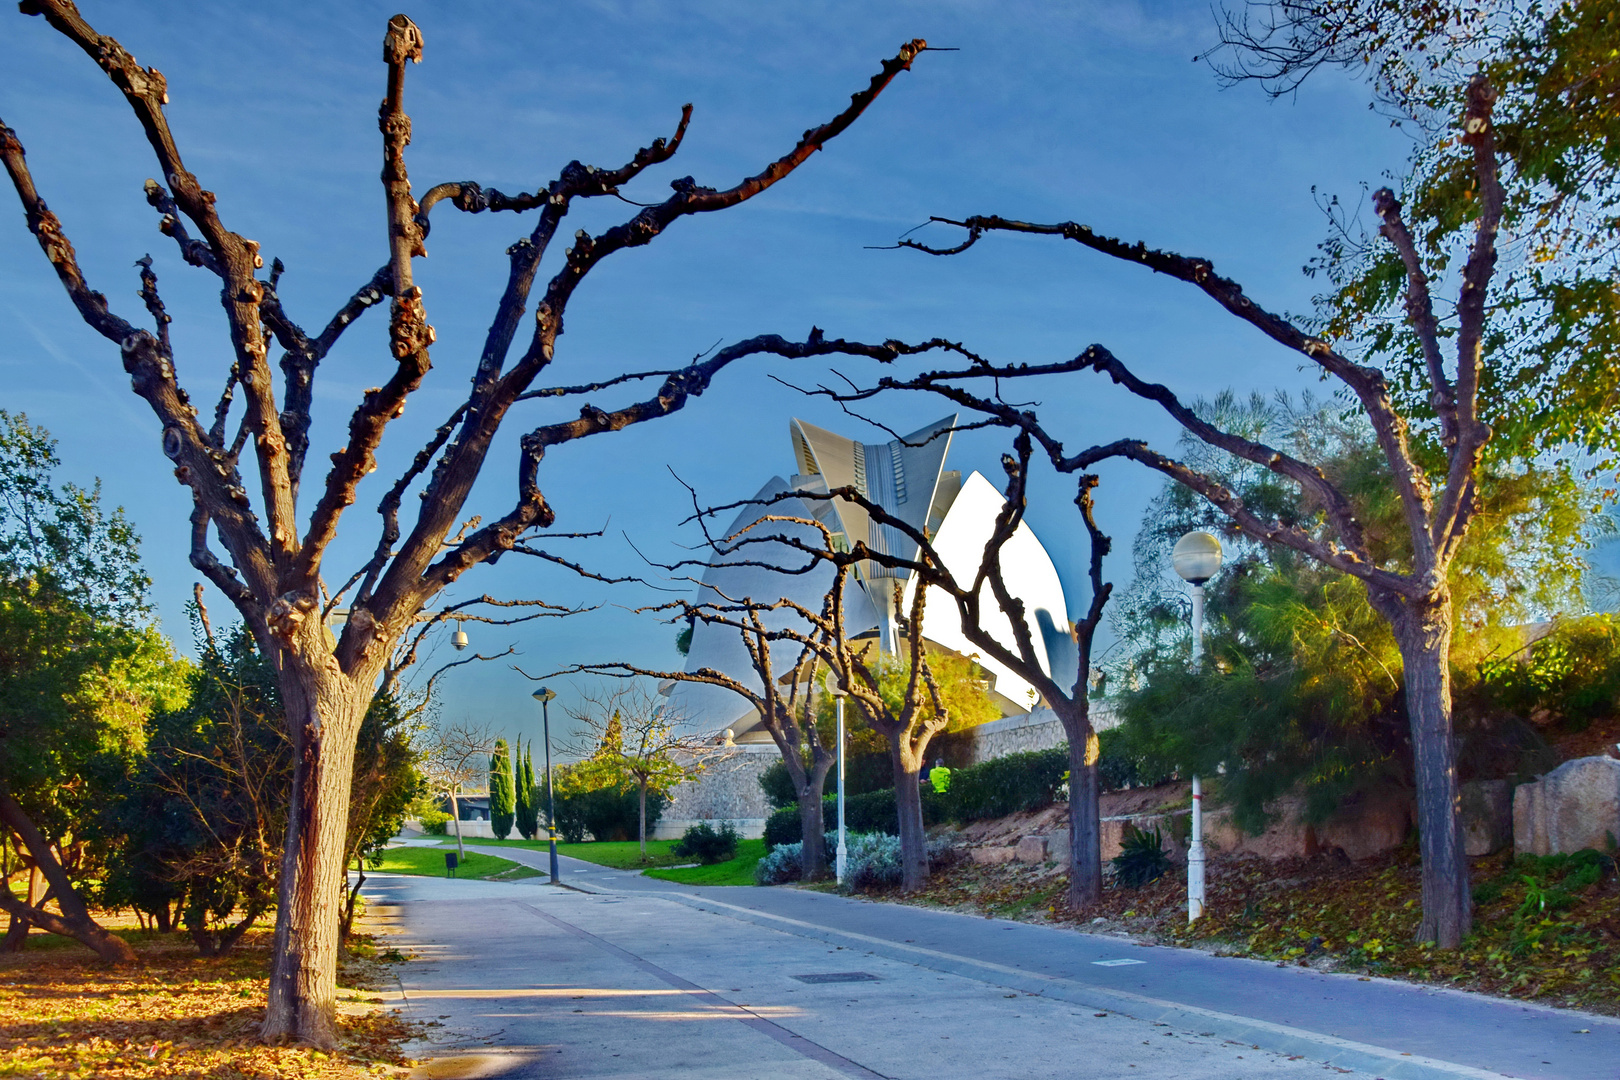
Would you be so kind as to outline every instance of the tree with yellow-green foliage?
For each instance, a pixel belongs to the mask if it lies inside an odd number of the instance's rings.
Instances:
[[[0,840],[5,846],[5,880],[0,882],[0,907],[11,916],[13,932],[30,925],[79,940],[110,963],[134,962],[129,945],[99,925],[89,913],[85,888],[102,877],[108,841],[96,829],[103,794],[144,749],[145,720],[153,707],[176,707],[184,701],[186,669],[153,624],[136,536],[121,513],[102,508],[99,489],[56,484],[54,440],[24,416],[0,412]],[[43,877],[47,891],[36,897],[31,883],[22,899],[12,893],[9,878],[18,868]]]

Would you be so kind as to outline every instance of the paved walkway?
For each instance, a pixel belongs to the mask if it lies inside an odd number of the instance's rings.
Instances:
[[[474,963],[407,968],[420,989],[508,985],[472,974],[491,962],[516,962],[474,944],[488,927],[517,921],[533,924],[534,941],[570,942],[578,985],[598,985],[636,970],[680,994],[717,993],[703,1009],[737,1009],[728,982],[745,991],[742,1001],[798,1011],[771,1020],[779,1031],[805,1037],[864,1070],[802,1075],[963,1076],[1145,1076],[1158,1067],[1164,1076],[1293,1075],[1273,1069],[1331,1066],[1389,1080],[1499,1076],[1610,1080],[1620,1076],[1620,1021],[1462,993],[1163,948],[1137,946],[1118,938],[787,889],[684,887],[563,857],[560,867],[569,890],[552,889],[544,877],[510,885],[433,879],[380,879],[373,898],[400,900],[404,928],[423,949],[446,948]],[[835,954],[881,981],[840,986],[866,1003],[854,1028],[926,987],[931,1005],[882,1036],[866,1029],[874,1044],[841,1042],[848,1015],[822,1040],[823,1008],[802,1011],[807,992],[790,974],[818,972],[812,960]],[[1055,1041],[1025,1044],[1025,1024],[1003,1025],[1007,1009],[1044,1010]],[[546,869],[546,851],[468,846]],[[1135,1035],[1094,1054],[1100,1018]],[[1179,1052],[1140,1060],[1117,1056],[1156,1038]],[[537,1009],[533,1019],[562,1025],[549,1038],[569,1029],[570,1010]],[[952,1051],[943,1062],[929,1038],[907,1034],[944,1024],[931,1038]],[[881,1046],[883,1037],[922,1054],[914,1061]],[[472,1031],[471,1017],[448,1011],[450,1029]],[[572,1070],[532,1072],[525,1070],[480,1075],[587,1075]],[[692,1076],[801,1075],[725,1070]],[[597,1062],[588,1075],[637,1075],[634,1068],[602,1073]],[[614,1037],[630,1038],[645,1025],[629,1024]]]

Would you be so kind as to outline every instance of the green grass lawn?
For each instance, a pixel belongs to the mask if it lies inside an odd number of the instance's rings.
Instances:
[[[647,845],[647,860],[642,860],[639,842],[634,840],[573,844],[558,842],[558,854],[608,867],[627,870],[669,866],[691,861],[671,854],[669,850],[674,840],[648,840]],[[517,839],[497,840],[485,838],[466,838],[463,842],[483,847],[508,847],[535,850],[548,850],[549,843],[546,839],[528,840]],[[440,840],[441,845],[455,846],[454,835]]]
[[[392,847],[384,850],[381,865],[373,868],[381,872],[422,876],[447,876],[443,848],[423,847]],[[457,877],[505,881],[537,876],[543,872],[512,861],[488,855],[468,852],[455,873]]]
[[[736,856],[728,861],[711,865],[673,869],[648,869],[645,876],[686,884],[716,886],[753,886],[755,866],[765,854],[764,839],[746,839],[739,842]]]

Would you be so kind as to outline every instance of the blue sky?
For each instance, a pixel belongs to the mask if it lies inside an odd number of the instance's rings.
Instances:
[[[1067,358],[1095,341],[1184,396],[1317,385],[1296,360],[1189,289],[1059,242],[997,236],[953,260],[875,249],[933,215],[993,212],[1034,220],[1079,220],[1116,235],[1207,257],[1270,308],[1305,312],[1313,288],[1300,271],[1326,230],[1312,188],[1352,200],[1402,166],[1408,148],[1348,76],[1324,72],[1292,100],[1271,103],[1252,85],[1224,91],[1194,55],[1210,45],[1214,22],[1205,2],[1148,3],[678,3],[424,4],[408,12],[423,29],[427,52],[406,83],[415,139],[406,159],[418,194],[437,181],[470,179],[511,192],[541,188],[571,159],[612,167],[673,126],[685,101],[696,109],[682,153],[626,190],[629,198],[660,199],[678,176],[725,187],[787,150],[803,130],[834,115],[902,42],[917,36],[961,51],[924,53],[855,126],[783,183],[734,211],[679,222],[654,244],[602,263],[573,301],[549,383],[677,364],[713,345],[771,331],[799,339],[814,325],[852,339],[951,337],[1006,361]],[[386,259],[376,108],[384,87],[379,45],[392,8],[368,4],[85,3],[84,15],[169,79],[171,121],[188,165],[217,196],[226,223],[287,263],[281,294],[294,319],[316,328]],[[43,194],[62,218],[92,283],[130,320],[141,313],[133,261],[150,251],[171,313],[181,382],[212,403],[230,362],[215,281],[180,262],[141,194],[154,162],[124,101],[93,63],[38,19],[0,13],[0,119],[18,131]],[[79,322],[6,191],[0,220],[0,407],[24,412],[59,438],[65,479],[99,478],[140,528],[166,631],[188,640],[183,609],[197,575],[186,560],[189,499],[165,467],[156,421],[129,389],[114,349]],[[687,497],[672,471],[714,503],[746,496],[791,465],[787,426],[792,415],[875,442],[882,437],[774,380],[821,382],[827,367],[759,361],[736,366],[683,415],[552,452],[540,477],[562,529],[608,529],[567,552],[605,573],[647,572],[631,544],[659,559],[678,556]],[[328,580],[342,580],[376,541],[376,499],[459,398],[505,276],[504,248],[529,228],[509,214],[459,215],[443,207],[416,273],[437,335],[433,374],[394,427],[328,561]],[[678,667],[672,628],[628,611],[658,594],[628,585],[607,590],[511,557],[465,576],[456,590],[606,605],[590,615],[508,631],[469,627],[479,648],[517,646],[531,671],[598,659]],[[336,448],[357,395],[387,378],[386,315],[379,308],[348,333],[318,374],[311,468]],[[1079,378],[1037,391],[1074,445],[1134,435],[1172,446],[1172,423],[1098,379]],[[527,683],[502,662],[465,668],[446,680],[445,709],[528,734],[539,725]],[[1069,482],[1044,476],[1029,519],[1052,553],[1078,614],[1085,556]],[[1110,579],[1128,584],[1130,539],[1158,480],[1122,467],[1104,475],[1100,518],[1117,539]],[[498,514],[512,502],[518,433],[575,411],[573,405],[535,404],[514,416],[473,497],[472,513]],[[952,464],[998,479],[999,437],[961,435]],[[940,401],[894,398],[874,410],[899,431],[945,414]],[[635,209],[597,199],[572,212],[564,228],[600,231]],[[611,408],[632,395],[609,391],[591,400]],[[836,364],[858,381],[871,369]]]

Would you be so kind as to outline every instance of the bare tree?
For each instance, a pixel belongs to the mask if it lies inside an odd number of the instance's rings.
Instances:
[[[458,799],[463,786],[472,784],[487,773],[487,760],[494,747],[496,737],[489,727],[465,720],[434,727],[428,734],[422,757],[422,771],[433,791],[443,793],[448,800],[456,837],[459,857],[465,859],[465,851],[461,832]]]
[[[1038,647],[1025,603],[1008,586],[1004,554],[1023,523],[1027,507],[1033,442],[1027,432],[1016,433],[1013,452],[1001,458],[1007,480],[1002,502],[971,580],[958,579],[934,547],[930,536],[851,488],[828,494],[862,506],[873,522],[897,530],[916,545],[917,555],[909,559],[889,553],[879,558],[882,565],[905,570],[915,577],[918,595],[932,588],[957,609],[963,634],[974,646],[1033,686],[1063,725],[1068,742],[1070,799],[1069,905],[1079,913],[1101,900],[1102,884],[1098,763],[1099,741],[1090,719],[1089,680],[1093,642],[1113,586],[1103,580],[1103,561],[1111,549],[1111,539],[1102,532],[1095,521],[1093,492],[1099,479],[1090,472],[1079,477],[1075,501],[1087,532],[1091,594],[1086,615],[1073,628],[1077,664],[1074,682],[1065,686],[1055,673],[1059,668]],[[1014,639],[1008,643],[993,632],[992,612],[1003,615]],[[828,394],[846,402],[871,394]]]
[[[732,535],[709,539],[709,547],[729,566],[757,566],[779,573],[802,574],[824,565],[832,568],[833,576],[819,611],[785,598],[762,606],[751,601],[713,604],[714,614],[751,633],[750,611],[789,609],[811,630],[783,636],[811,654],[844,689],[866,723],[888,742],[901,846],[902,889],[909,893],[923,888],[929,875],[919,778],[931,740],[950,725],[951,711],[937,683],[925,649],[922,629],[928,590],[917,587],[898,628],[904,655],[884,656],[874,639],[850,640],[845,614],[845,592],[856,566],[868,561],[887,567],[906,567],[932,556],[932,549],[911,562],[871,548],[863,538],[849,545],[836,541],[831,528],[813,517],[764,513]],[[873,508],[854,488],[838,488],[826,493],[794,492],[699,510],[696,521],[746,506],[796,500],[843,499]],[[780,550],[784,547],[807,558],[801,565],[787,566]],[[809,830],[810,813],[801,799],[801,819]],[[886,347],[897,352],[909,348],[893,341]],[[813,670],[807,658],[796,666]],[[765,558],[749,558],[763,547]],[[665,569],[693,565],[689,560]],[[819,800],[814,811],[819,822]]]
[[[423,58],[423,35],[404,14],[390,19],[383,44],[387,91],[380,113],[388,259],[315,334],[304,331],[278,298],[279,260],[261,277],[260,244],[229,229],[198,177],[187,168],[166,116],[167,79],[85,21],[71,0],[23,0],[22,12],[40,16],[103,69],[130,106],[156,157],[159,179],[146,182],[147,198],[185,261],[219,277],[233,365],[212,415],[202,417],[179,381],[165,309],[150,260],[141,260],[141,295],[155,330],[133,325],[86,281],[66,231],[38,191],[17,132],[0,123],[0,154],[39,245],[85,323],[118,347],[125,372],[162,425],[161,448],[193,498],[191,561],[232,602],[278,671],[296,761],[264,1034],[330,1047],[335,1041],[335,973],[352,753],[359,725],[396,644],[434,597],[472,567],[512,551],[550,558],[530,537],[555,518],[538,484],[546,450],[679,411],[730,363],[757,353],[797,359],[849,351],[816,331],[797,344],[771,334],[742,341],[678,369],[618,375],[580,386],[536,388],[535,381],[552,361],[570,298],[597,265],[617,252],[649,244],[679,218],[732,208],[776,184],[849,126],[926,45],[920,39],[903,46],[832,121],[808,129],[794,147],[756,174],[720,191],[680,178],[671,194],[597,236],[580,231],[535,303],[532,335],[516,361],[507,362],[542,260],[575,200],[618,196],[622,186],[676,154],[691,114],[687,106],[672,139],[657,139],[617,169],[571,163],[544,189],[512,196],[469,181],[438,184],[416,202],[405,162],[412,126],[404,104],[406,66]],[[387,430],[428,374],[435,335],[411,263],[425,252],[430,212],[441,203],[466,213],[538,211],[535,227],[509,249],[510,272],[462,401],[380,500],[382,525],[373,555],[339,587],[352,612],[334,643],[321,618],[326,554]],[[307,514],[300,512],[315,374],[345,328],[388,296],[390,364],[381,386],[365,392]],[[532,427],[521,438],[515,501],[503,516],[459,534],[446,545],[506,416],[520,401],[595,394],[626,382],[661,380],[654,394],[611,411],[587,402],[574,419]],[[407,530],[400,521],[404,494],[419,485],[420,507]],[[284,383],[279,400],[268,351],[279,345]],[[238,388],[245,408],[234,435],[228,425]],[[256,501],[241,458],[247,450],[257,485]]]
[[[724,598],[717,601],[682,601],[640,609],[641,613],[677,612],[683,617],[739,633],[759,682],[759,688],[737,675],[706,666],[689,671],[662,671],[619,662],[575,666],[557,674],[583,673],[622,677],[644,676],[662,682],[670,680],[720,686],[739,695],[757,710],[761,724],[778,748],[792,782],[799,807],[803,837],[803,879],[816,880],[826,872],[825,831],[822,802],[825,779],[836,759],[836,748],[829,746],[817,728],[812,694],[822,665],[815,643],[817,632],[809,626],[766,625],[771,613],[796,612],[799,605],[785,598],[770,602]],[[790,662],[781,665],[773,647],[779,643],[785,646]],[[823,621],[830,612],[824,607]]]
[[[1217,275],[1210,261],[1125,243],[1077,223],[1033,224],[992,216],[939,220],[968,230],[964,243],[940,249],[905,240],[900,244],[942,256],[970,249],[987,231],[1006,231],[1055,236],[1194,285],[1235,316],[1301,356],[1352,394],[1371,423],[1408,526],[1406,544],[1376,544],[1364,531],[1353,500],[1322,468],[1206,422],[1165,387],[1143,381],[1103,346],[1094,344],[1073,360],[1049,364],[994,364],[957,346],[943,345],[970,359],[963,368],[881,380],[878,388],[932,391],[1033,439],[1061,472],[1084,472],[1111,456],[1136,460],[1199,492],[1247,533],[1266,542],[1286,546],[1363,582],[1373,607],[1390,622],[1402,656],[1412,738],[1423,865],[1422,914],[1416,937],[1455,949],[1472,924],[1469,870],[1462,839],[1452,718],[1449,655],[1454,622],[1448,573],[1475,511],[1476,480],[1490,429],[1479,417],[1484,329],[1502,207],[1492,110],[1495,91],[1482,77],[1471,84],[1460,137],[1470,148],[1481,209],[1455,301],[1456,373],[1448,374],[1429,281],[1396,196],[1386,188],[1373,195],[1383,235],[1404,263],[1407,320],[1425,360],[1435,424],[1433,453],[1445,463],[1432,479],[1409,435],[1409,420],[1395,408],[1383,371],[1351,361],[1327,342],[1253,302],[1236,282]],[[1320,531],[1268,519],[1246,505],[1218,480],[1133,440],[1069,454],[1029,407],[1010,404],[999,395],[970,393],[961,383],[977,379],[1008,380],[1083,372],[1102,372],[1134,394],[1159,405],[1189,432],[1210,445],[1257,464],[1296,484],[1321,513]]]

